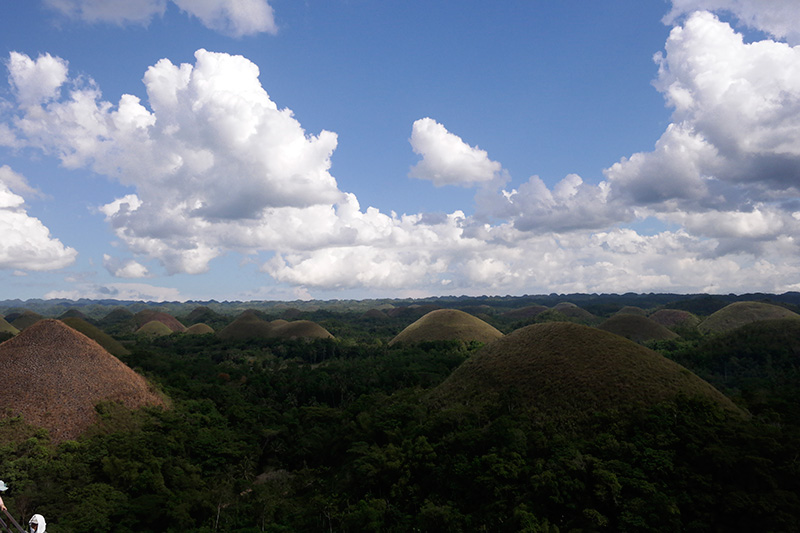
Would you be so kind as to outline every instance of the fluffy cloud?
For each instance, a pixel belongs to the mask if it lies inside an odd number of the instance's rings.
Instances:
[[[273,10],[266,0],[172,0],[181,10],[198,18],[207,28],[237,37],[265,32],[276,33],[277,29],[275,24]],[[134,23],[139,24],[147,24],[156,16],[164,15],[168,0],[45,0],[46,5],[72,18],[83,20],[92,23],[102,22],[118,24]]]
[[[499,193],[492,191],[480,191],[476,197],[479,217],[486,217],[511,221],[516,229],[523,231],[543,232],[583,230],[604,227],[632,217],[629,211],[623,204],[610,201],[608,183],[602,182],[597,185],[586,184],[577,174],[571,174],[559,182],[550,190],[538,176],[533,176],[517,189],[504,190]]]
[[[800,13],[796,0],[672,0],[672,9],[665,19],[666,23],[673,24],[680,16],[697,11],[723,11],[731,13],[740,21],[749,27],[767,32],[778,38],[786,38],[796,43],[800,37]]]
[[[143,265],[132,259],[124,260],[112,257],[107,254],[103,254],[103,265],[109,273],[115,277],[124,278],[143,278],[149,275],[148,269]]]
[[[684,26],[673,28],[666,45],[666,55],[658,54],[659,74],[656,85],[674,109],[673,122],[659,141],[654,152],[637,154],[609,168],[606,175],[619,194],[628,195],[638,202],[647,203],[675,200],[697,200],[705,197],[730,209],[743,202],[764,201],[774,198],[774,192],[780,190],[796,195],[800,165],[800,48],[768,40],[748,44],[728,25],[706,11],[689,16]]]
[[[128,23],[147,24],[154,16],[163,14],[166,7],[167,0],[44,0],[45,5],[70,17],[87,21],[91,23],[100,22],[107,22],[119,24]]]
[[[160,302],[167,301],[182,301],[180,293],[177,289],[137,283],[119,283],[106,285],[85,285],[72,290],[52,291],[44,295],[44,299],[68,299],[77,300],[81,298],[94,299],[107,299]]]
[[[144,75],[151,111],[133,96],[124,95],[117,106],[103,100],[99,90],[90,82],[80,86],[76,81],[62,99],[42,101],[37,106],[23,105],[13,121],[18,142],[58,156],[67,168],[88,167],[136,189],[136,193],[109,203],[101,209],[119,237],[135,253],[160,259],[170,272],[201,272],[227,247],[245,250],[268,247],[301,237],[307,230],[288,237],[283,230],[295,227],[297,222],[344,199],[329,171],[330,159],[338,141],[335,134],[325,131],[316,136],[306,134],[289,109],[279,109],[260,85],[258,68],[244,57],[198,50],[195,65],[176,65],[162,59]],[[23,64],[31,77],[50,68],[50,60],[44,57],[8,63],[12,78],[18,75],[16,67]]]
[[[220,32],[238,37],[264,32],[277,33],[273,10],[266,0],[171,0],[184,11],[198,18],[206,27]]]
[[[63,60],[43,55],[34,60],[20,54],[8,64],[19,106],[0,132],[6,144],[40,149],[59,158],[68,168],[89,168],[129,187],[133,192],[99,207],[117,237],[138,260],[103,259],[108,272],[124,278],[148,275],[141,259],[158,259],[169,273],[204,273],[213,259],[229,251],[269,257],[260,270],[308,295],[305,288],[337,289],[370,288],[463,294],[492,291],[501,293],[718,290],[720,281],[739,290],[789,291],[800,275],[797,235],[800,209],[794,166],[797,155],[797,86],[794,73],[795,49],[773,41],[745,44],[732,29],[709,14],[693,15],[671,33],[665,54],[659,57],[658,87],[674,109],[673,122],[651,152],[630,155],[605,171],[605,180],[593,185],[572,174],[550,188],[537,176],[509,190],[501,189],[508,178],[500,164],[429,118],[414,122],[410,145],[422,158],[410,174],[438,185],[478,186],[476,215],[388,214],[373,208],[362,209],[355,195],[341,191],[329,171],[338,136],[331,132],[307,133],[288,109],[280,109],[260,84],[258,68],[246,58],[198,50],[195,63],[178,65],[162,59],[145,73],[146,102],[124,94],[116,104],[106,101],[92,81],[70,79]],[[657,217],[675,229],[645,235],[622,225],[644,216]],[[133,294],[142,286],[85,287],[83,294],[114,290],[116,297]]]
[[[60,89],[67,79],[68,66],[66,61],[53,57],[49,54],[40,55],[35,61],[25,55],[11,51],[8,66],[10,74],[9,81],[18,102],[23,106],[33,106],[55,98],[59,96]]]
[[[52,237],[48,228],[38,219],[27,214],[24,203],[24,198],[12,191],[11,187],[24,192],[34,191],[27,184],[25,178],[4,165],[0,170],[0,241],[0,269],[16,269],[42,271],[62,268],[73,263],[78,252],[72,248],[66,247],[57,239]]]
[[[503,177],[500,163],[490,160],[486,151],[468,145],[459,137],[451,133],[442,125],[430,118],[423,118],[414,122],[410,142],[414,152],[422,156],[422,160],[411,169],[410,176],[419,179],[430,180],[437,186],[452,185],[471,186],[492,182]]]

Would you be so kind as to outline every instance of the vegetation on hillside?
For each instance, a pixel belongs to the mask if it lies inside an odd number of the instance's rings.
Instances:
[[[659,354],[604,332],[579,325],[532,325],[545,320],[548,314],[506,312],[540,304],[552,310],[565,296],[554,295],[548,299],[516,298],[442,299],[427,303],[467,304],[506,337],[487,345],[446,340],[388,346],[389,341],[420,316],[417,307],[388,314],[409,302],[386,301],[379,315],[350,302],[339,302],[345,309],[293,305],[291,320],[311,320],[336,337],[315,339],[241,338],[175,333],[159,337],[134,336],[136,306],[113,313],[114,303],[86,305],[86,319],[125,343],[130,352],[120,358],[170,397],[172,406],[131,412],[109,403],[96,406],[102,421],[79,438],[54,445],[46,431],[29,426],[18,417],[0,418],[0,475],[10,488],[2,498],[19,521],[41,512],[58,532],[263,531],[439,531],[799,531],[800,523],[800,320],[756,322],[723,334],[704,336],[697,332],[647,344]],[[537,342],[539,352],[520,350],[522,357],[542,357],[542,346],[551,351],[548,365],[536,367],[553,387],[546,396],[526,389],[519,370],[494,374],[490,401],[431,402],[476,360],[485,359],[523,328],[553,335],[551,344]],[[607,317],[626,306],[681,309],[681,298],[671,295],[568,296],[570,301],[599,317]],[[678,378],[706,380],[752,416],[735,416],[711,395],[689,388],[682,394],[657,396],[663,381],[642,377],[659,369],[676,369]],[[558,396],[584,402],[580,425],[547,415],[546,400],[561,401]],[[222,304],[209,303],[193,320],[211,319],[218,332],[248,308],[226,313]],[[579,394],[555,377],[571,360],[556,353],[568,345],[581,363],[569,370],[585,383]],[[267,323],[284,318],[285,309],[267,303],[250,314]],[[161,308],[191,326],[187,308],[168,303]],[[603,384],[602,364],[624,380]],[[51,312],[63,314],[69,307],[60,303]],[[644,388],[620,391],[620,383]],[[684,372],[661,355],[685,367]]]

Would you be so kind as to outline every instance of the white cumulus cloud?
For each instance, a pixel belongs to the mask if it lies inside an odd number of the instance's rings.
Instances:
[[[103,265],[109,273],[115,277],[124,278],[143,278],[149,275],[148,269],[143,265],[132,259],[123,260],[118,258],[113,257],[107,254],[103,254]]]
[[[205,27],[229,35],[238,37],[266,32],[277,33],[273,10],[266,0],[172,0],[181,10],[199,19]],[[82,20],[90,23],[135,24],[147,24],[156,16],[162,16],[165,12],[168,0],[44,0],[47,6],[71,18]]]
[[[160,302],[167,301],[181,301],[182,297],[177,289],[166,287],[162,287],[139,283],[118,283],[105,285],[95,285],[85,284],[70,290],[51,291],[43,297],[47,299],[66,299],[77,300],[82,298],[91,299],[107,299]]]
[[[26,210],[24,198],[13,191],[11,187],[27,192],[32,191],[23,176],[4,165],[0,170],[0,269],[14,269],[40,271],[53,270],[68,266],[74,262],[78,251],[64,245],[50,234],[50,230],[38,219],[29,215]]]
[[[415,178],[432,181],[436,186],[455,185],[470,187],[475,185],[488,183],[502,178],[502,167],[500,163],[490,160],[486,151],[468,145],[459,137],[431,118],[423,118],[414,122],[410,142],[414,152],[422,156],[422,160],[412,168],[409,175]]]
[[[800,38],[800,11],[796,0],[672,0],[672,9],[665,19],[667,23],[674,23],[680,16],[697,11],[719,11],[731,13],[742,23],[752,28],[764,31],[778,38],[786,38],[797,43]]]
[[[663,54],[656,55],[659,71],[655,85],[673,109],[672,122],[651,152],[638,153],[623,159],[606,170],[612,198],[651,208],[666,219],[683,220],[691,230],[714,236],[715,230],[700,230],[705,225],[689,221],[724,217],[753,223],[757,217],[769,212],[772,220],[785,217],[797,210],[800,193],[800,47],[767,39],[748,43],[728,25],[709,12],[694,12],[681,25],[672,29]],[[770,224],[769,236],[788,235],[791,226]],[[715,224],[717,232],[728,225]],[[702,216],[689,216],[693,213],[706,213]],[[746,227],[737,223],[730,227]],[[752,234],[743,230],[742,235]]]

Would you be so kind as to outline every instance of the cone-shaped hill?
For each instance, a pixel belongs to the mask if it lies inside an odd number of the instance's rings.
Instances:
[[[152,310],[143,310],[136,313],[135,316],[137,324],[140,328],[149,322],[156,321],[160,322],[167,326],[172,332],[183,332],[187,329],[183,324],[174,317],[166,313]]]
[[[201,335],[205,334],[214,333],[214,329],[208,325],[204,323],[196,323],[186,329],[185,333],[191,335]]]
[[[373,308],[363,313],[362,317],[364,318],[373,319],[386,320],[388,317],[385,312],[377,308]]]
[[[571,302],[561,302],[553,307],[552,310],[557,312],[567,317],[582,320],[591,320],[596,317],[591,313]]]
[[[615,313],[618,314],[626,314],[633,315],[646,316],[647,312],[640,307],[636,306],[624,306]]]
[[[272,326],[270,322],[259,317],[255,311],[251,310],[245,310],[229,324],[217,333],[220,338],[231,340],[244,340],[254,338],[267,338],[271,337],[272,331]]]
[[[188,325],[203,324],[217,331],[222,329],[231,322],[231,318],[225,315],[221,314],[206,306],[201,306],[193,309],[182,322]]]
[[[0,404],[4,409],[0,416],[22,414],[27,423],[48,429],[54,442],[75,438],[97,420],[95,405],[103,401],[117,401],[132,409],[148,405],[164,405],[162,398],[151,389],[145,379],[106,351],[97,343],[59,320],[43,319],[0,345],[0,366],[3,370],[3,385],[0,389]]]
[[[244,340],[254,338],[280,338],[285,339],[308,338],[334,338],[325,328],[311,321],[301,320],[290,322],[279,318],[270,322],[259,317],[255,311],[248,310],[239,315],[235,320],[216,334],[221,338],[231,340]]]
[[[409,344],[431,341],[456,340],[467,342],[475,341],[484,343],[488,343],[503,336],[501,332],[486,322],[472,315],[456,309],[439,309],[428,313],[407,327],[389,342],[390,346],[398,343]]]
[[[78,318],[87,322],[89,321],[88,317],[84,313],[79,310],[74,308],[70,308],[59,316],[58,319],[62,321],[67,318]]]
[[[695,315],[688,311],[676,309],[661,309],[649,316],[651,320],[668,328],[679,327],[683,327],[694,328],[700,323],[700,319]]]
[[[553,420],[579,420],[594,411],[620,410],[628,411],[640,406],[644,407],[682,395],[693,397],[698,396],[708,399],[732,413],[743,414],[729,399],[706,382],[681,366],[655,352],[614,334],[579,324],[551,322],[521,328],[485,346],[457,368],[445,381],[432,391],[430,400],[441,406],[491,403],[513,391],[519,401]]]
[[[19,334],[19,330],[4,319],[4,318],[0,317],[0,333],[10,333],[13,335]]]
[[[733,303],[713,313],[697,326],[702,333],[723,333],[753,322],[766,320],[783,319],[800,319],[800,315],[780,306],[761,302],[746,301]]]
[[[602,330],[607,331],[639,343],[654,340],[666,340],[679,337],[676,333],[665,327],[644,316],[633,314],[615,314],[597,327]]]
[[[274,324],[277,320],[272,323],[273,327],[273,336],[284,339],[313,338],[333,338],[334,336],[324,328],[313,321],[303,320],[297,320],[278,325]]]
[[[21,331],[34,324],[43,318],[40,314],[30,311],[26,310],[16,317],[14,319],[11,323],[14,327]]]
[[[61,321],[95,341],[103,347],[107,351],[113,355],[118,357],[130,354],[130,351],[126,348],[118,341],[97,327],[80,318],[74,317],[61,318]]]
[[[109,312],[105,317],[98,321],[98,327],[107,332],[113,334],[126,334],[134,332],[139,326],[133,313],[127,309],[119,307]]]
[[[146,323],[135,331],[136,335],[139,335],[152,338],[166,336],[174,333],[170,327],[158,320],[153,320]]]

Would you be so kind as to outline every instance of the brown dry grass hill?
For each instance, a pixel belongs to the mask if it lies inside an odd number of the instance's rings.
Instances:
[[[134,332],[138,335],[149,337],[157,337],[166,336],[175,332],[161,321],[153,320],[146,323]]]
[[[475,341],[484,343],[488,343],[503,336],[501,332],[486,322],[472,315],[456,309],[439,309],[428,313],[407,327],[389,342],[390,346],[398,343],[409,344],[431,341],[456,340],[467,342]]]
[[[16,328],[21,331],[34,324],[43,318],[41,315],[32,311],[27,310],[22,312],[19,316],[15,317],[10,323]]]
[[[48,429],[54,443],[75,438],[97,420],[95,405],[103,401],[120,402],[131,410],[147,405],[165,406],[164,400],[147,384],[146,380],[109,353],[94,341],[58,320],[43,319],[0,345],[0,366],[3,370],[3,385],[0,389],[1,416],[15,416],[21,414],[27,423]]]
[[[183,332],[187,329],[181,322],[174,317],[166,313],[153,310],[143,310],[136,313],[135,317],[137,324],[140,328],[149,322],[156,321],[160,322],[167,326],[172,332]]]
[[[732,413],[743,414],[729,399],[690,371],[655,352],[619,336],[580,324],[552,322],[532,325],[519,329],[484,347],[462,364],[440,385],[431,392],[430,399],[438,406],[472,405],[476,407],[493,404],[513,393],[516,402],[547,418],[557,421],[580,420],[593,411],[621,410],[626,411],[672,399],[679,395],[698,396],[708,399]]]
[[[700,319],[692,313],[684,310],[674,309],[661,309],[650,315],[649,318],[655,322],[667,328],[682,327],[694,328],[700,323]]]
[[[318,338],[322,339],[329,338],[334,338],[334,336],[324,328],[315,322],[306,320],[300,320],[288,322],[276,326],[277,319],[270,324],[273,326],[272,335],[275,337],[285,339],[298,339],[302,338],[307,339]]]
[[[0,318],[0,333],[10,333],[14,335],[18,334],[19,330],[15,327],[9,323],[3,318]]]
[[[73,317],[59,319],[69,326],[85,335],[99,344],[107,351],[113,355],[118,357],[130,354],[130,351],[126,348],[118,341],[95,326],[80,318]]]
[[[721,333],[730,331],[746,324],[758,321],[780,319],[800,319],[800,315],[780,306],[761,302],[746,301],[733,303],[715,312],[701,322],[697,329],[704,333]]]
[[[534,305],[508,311],[502,314],[503,317],[514,319],[522,319],[533,318],[549,309],[548,307],[541,305]]]
[[[214,329],[211,327],[203,323],[196,323],[186,329],[185,333],[191,335],[201,335],[205,334],[214,333]]]
[[[664,340],[673,339],[679,337],[676,333],[646,317],[634,314],[616,314],[603,322],[597,327],[602,330],[607,331],[639,343],[654,340]]]

